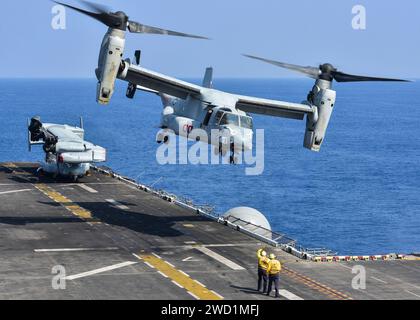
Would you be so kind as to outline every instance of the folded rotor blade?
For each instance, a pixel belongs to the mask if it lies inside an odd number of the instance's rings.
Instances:
[[[129,21],[128,26],[129,31],[132,33],[154,34],[166,35],[184,37],[209,40],[209,38],[183,33],[178,32],[159,28],[146,25],[138,23],[139,22]]]

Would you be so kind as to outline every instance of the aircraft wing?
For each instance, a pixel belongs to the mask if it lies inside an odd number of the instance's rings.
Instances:
[[[75,133],[73,130],[77,129],[66,125],[46,124],[44,126],[46,129],[60,140],[70,142],[77,144],[83,144],[83,140],[81,136]]]
[[[139,86],[152,90],[167,94],[178,98],[185,99],[190,95],[200,95],[202,87],[161,74],[132,64],[131,63],[128,67],[127,71],[119,75],[119,78]]]
[[[253,97],[241,96],[237,96],[238,100],[236,106],[236,108],[248,113],[258,114],[272,116],[294,119],[300,120],[304,119],[305,114],[311,114],[315,111],[308,105],[287,102],[265,99]]]

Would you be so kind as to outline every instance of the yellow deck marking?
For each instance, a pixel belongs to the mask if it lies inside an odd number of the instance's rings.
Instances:
[[[291,278],[302,283],[315,290],[325,295],[330,297],[335,300],[353,300],[353,298],[339,291],[332,288],[313,279],[303,275],[295,271],[283,266],[282,273],[286,274]]]
[[[19,169],[19,168],[16,164],[12,163],[4,163],[2,166],[7,169],[11,171],[13,175],[14,174],[23,174],[24,172],[23,170]]]
[[[2,163],[1,166],[9,170],[10,170],[13,175],[19,176],[19,178],[26,181],[30,183],[32,183],[31,179],[27,177],[29,177],[33,175],[31,173],[24,170],[16,164],[14,163]]]
[[[81,207],[74,203],[69,199],[45,184],[35,184],[34,186],[52,200],[60,204],[72,213],[80,218],[84,220],[89,220],[90,222],[95,221],[92,216],[91,212]]]
[[[224,299],[219,295],[214,293],[198,282],[194,280],[182,272],[173,267],[169,264],[163,260],[155,256],[151,255],[140,255],[139,257],[169,278],[177,284],[179,285],[199,299],[204,300],[219,300]]]
[[[10,168],[17,168],[17,165],[13,163],[4,163],[3,166],[9,169]]]

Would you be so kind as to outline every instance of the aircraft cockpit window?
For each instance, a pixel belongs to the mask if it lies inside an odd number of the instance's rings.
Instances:
[[[253,129],[253,121],[251,117],[243,116],[241,116],[241,127],[245,128],[246,129]]]
[[[220,125],[232,125],[239,126],[239,119],[238,115],[231,113],[225,113],[221,121],[220,120]]]
[[[219,110],[215,116],[215,120],[213,121],[217,124],[218,124],[223,116],[224,112],[220,111]]]

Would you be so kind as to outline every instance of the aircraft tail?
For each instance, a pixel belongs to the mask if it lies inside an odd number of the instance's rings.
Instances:
[[[203,87],[209,88],[213,88],[213,69],[214,68],[210,67],[206,69],[206,72],[203,81]]]

